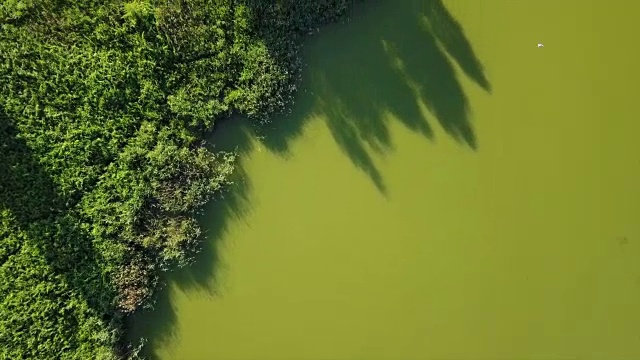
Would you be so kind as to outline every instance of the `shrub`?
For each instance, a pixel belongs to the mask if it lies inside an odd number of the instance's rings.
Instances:
[[[347,7],[345,0],[315,1],[149,0],[115,1],[5,0],[0,9],[0,234],[0,358],[112,359],[125,355],[121,346],[123,317],[148,301],[156,285],[159,271],[188,264],[197,248],[201,230],[193,215],[228,182],[236,155],[207,150],[201,136],[217,122],[237,112],[260,122],[285,109],[291,99],[300,70],[298,54],[301,36],[323,23],[337,18]]]

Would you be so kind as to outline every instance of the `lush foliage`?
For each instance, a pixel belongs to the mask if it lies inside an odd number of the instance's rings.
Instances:
[[[228,182],[235,154],[211,152],[202,137],[219,120],[237,112],[261,122],[284,108],[291,100],[300,67],[298,52],[301,36],[342,14],[347,7],[346,0],[311,1],[191,0],[76,1],[54,0],[5,0],[0,6],[0,345],[0,358],[34,358],[111,359],[127,355],[122,342],[122,317],[150,299],[160,270],[189,263],[201,231],[193,214]]]

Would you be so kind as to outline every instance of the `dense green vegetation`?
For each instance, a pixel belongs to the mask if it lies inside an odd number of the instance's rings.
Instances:
[[[161,270],[188,264],[197,248],[201,231],[194,217],[199,208],[227,183],[233,168],[235,154],[212,151],[202,139],[218,120],[240,113],[261,123],[290,104],[301,65],[298,54],[301,37],[346,12],[347,0],[252,1],[154,0],[117,1],[5,0],[0,6],[0,340],[0,359],[30,358],[110,359],[132,355],[122,336],[124,316],[149,301]]]

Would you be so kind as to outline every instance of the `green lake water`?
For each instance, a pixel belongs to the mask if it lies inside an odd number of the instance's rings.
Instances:
[[[274,360],[553,359],[640,359],[640,128],[636,106],[639,81],[637,33],[640,1],[515,0],[373,1],[357,6],[348,23],[327,27],[306,42],[304,79],[292,114],[278,119],[258,138],[238,121],[224,123],[213,137],[220,148],[238,148],[242,155],[236,184],[223,200],[212,203],[202,220],[209,235],[195,265],[170,275],[168,287],[159,293],[156,310],[137,313],[131,321],[131,338],[147,337],[147,354],[162,359]]]

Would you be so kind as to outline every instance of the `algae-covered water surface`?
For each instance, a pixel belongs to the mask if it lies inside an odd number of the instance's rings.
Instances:
[[[273,125],[257,134],[239,121],[229,121],[216,130],[213,140],[219,147],[239,147],[241,158],[236,184],[223,199],[213,202],[202,220],[209,233],[195,265],[169,276],[169,286],[158,295],[157,309],[136,314],[131,323],[132,338],[148,337],[147,354],[160,359],[334,360],[353,359],[640,359],[640,141],[635,100],[640,71],[635,63],[640,53],[634,30],[640,3],[626,1],[472,0],[369,1],[355,7],[347,23],[327,27],[306,42],[304,58],[307,65],[292,115],[275,119]]]

